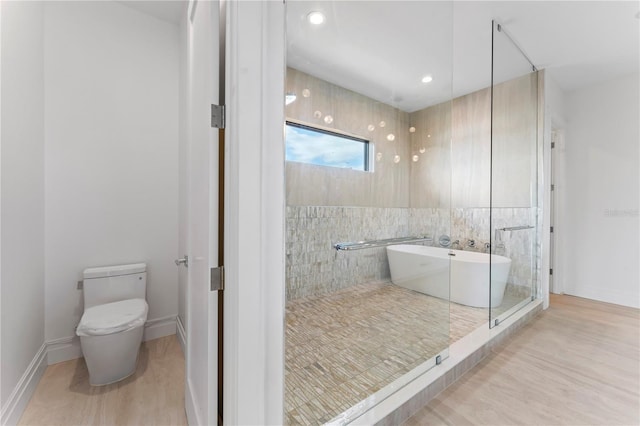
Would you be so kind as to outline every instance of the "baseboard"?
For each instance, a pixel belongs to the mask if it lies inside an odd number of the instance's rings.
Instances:
[[[79,358],[83,356],[82,353],[79,337],[75,336],[70,336],[53,340],[46,342],[47,350],[47,359],[48,365],[56,364],[57,363]]]
[[[157,339],[158,338],[176,334],[176,315],[171,315],[165,317],[149,320],[146,322],[143,337],[144,341]]]
[[[186,331],[181,319],[178,315],[176,321],[177,336],[184,355],[186,355]]]
[[[615,289],[594,286],[580,285],[569,289],[565,287],[565,294],[613,304],[635,308],[640,308],[640,300],[638,293],[622,291]]]
[[[190,382],[187,380],[185,388],[186,395],[185,396],[185,411],[187,419],[187,424],[192,425],[198,425],[202,424],[199,414],[199,410],[196,402],[192,395],[191,386]]]
[[[24,373],[0,412],[0,425],[16,425],[20,418],[48,365],[83,357],[79,339],[76,335],[53,340],[43,343]],[[177,316],[172,315],[166,317],[149,320],[145,325],[143,340],[151,340],[170,335],[176,334],[176,328]],[[184,329],[180,323],[181,334],[179,339],[184,351]]]
[[[47,354],[47,361],[48,365],[79,358],[83,356],[79,337],[75,336],[70,336],[46,342]],[[176,334],[176,316],[173,315],[165,317],[150,320],[146,322],[143,337],[143,341],[153,340],[158,338]]]
[[[22,376],[2,409],[0,416],[0,424],[5,425],[13,425],[17,424],[37,386],[47,366],[47,346],[44,342]]]

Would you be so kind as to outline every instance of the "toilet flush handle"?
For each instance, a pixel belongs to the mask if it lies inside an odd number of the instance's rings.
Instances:
[[[177,259],[174,261],[177,266],[179,266],[182,264],[184,264],[185,267],[188,267],[188,256],[186,255],[183,257],[185,258]]]

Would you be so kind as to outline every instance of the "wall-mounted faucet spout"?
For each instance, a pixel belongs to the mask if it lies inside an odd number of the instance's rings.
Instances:
[[[504,229],[497,229],[499,228],[495,229],[495,233],[494,244],[496,249],[504,249],[505,247],[504,243],[502,240],[501,231]]]

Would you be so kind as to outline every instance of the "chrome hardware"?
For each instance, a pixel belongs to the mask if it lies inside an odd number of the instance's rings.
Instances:
[[[451,244],[451,240],[449,236],[447,235],[441,235],[439,238],[438,242],[440,246],[445,247],[449,247]]]
[[[505,248],[505,244],[502,242],[500,230],[501,231],[503,229],[495,229],[495,236],[494,240],[496,249],[503,249]]]
[[[78,290],[82,290],[83,288],[83,280],[79,280],[81,281],[77,281],[77,288]]]
[[[534,228],[534,226],[528,225],[522,225],[518,226],[506,227],[500,228],[496,228],[495,231],[495,248],[498,249],[504,249],[505,247],[504,243],[502,240],[501,235],[498,231],[514,231],[532,229]]]
[[[461,250],[462,248],[462,247],[460,243],[460,240],[456,240],[450,243],[450,245],[451,249],[454,245],[457,245]]]
[[[185,258],[177,259],[173,262],[177,265],[175,266],[181,266],[179,265],[184,264],[185,267],[188,267],[188,256],[186,255],[183,257]]]
[[[220,291],[224,290],[224,285],[225,281],[224,276],[224,266],[217,267],[211,268],[210,273],[210,291]]]
[[[522,225],[520,226],[506,227],[502,228],[498,228],[495,230],[500,231],[512,231],[529,229],[533,229],[534,227],[535,226],[526,225]]]
[[[433,242],[433,238],[426,236],[422,237],[405,237],[376,240],[369,240],[356,242],[336,243],[332,246],[337,250],[357,250],[371,248],[383,247],[396,244],[426,242],[430,244]]]
[[[442,359],[441,355],[437,355],[436,358],[436,365],[440,365],[442,363]]]
[[[471,248],[475,247],[475,240],[471,239],[467,241],[468,248],[469,247],[473,247]]]
[[[225,105],[219,105],[211,104],[211,127],[215,128],[224,129],[225,127]]]
[[[484,245],[484,249],[488,252],[490,252],[491,246],[491,244],[489,243],[485,243]]]

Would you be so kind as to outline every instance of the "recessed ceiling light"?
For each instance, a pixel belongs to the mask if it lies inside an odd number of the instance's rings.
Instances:
[[[427,75],[423,77],[421,81],[424,83],[428,83],[432,81],[433,79],[431,75]]]
[[[319,25],[325,22],[325,17],[323,13],[316,11],[312,11],[314,12],[310,12],[307,16],[307,20],[312,24],[315,25]]]

